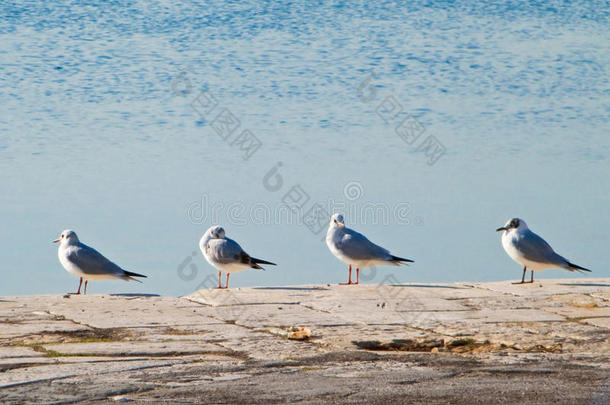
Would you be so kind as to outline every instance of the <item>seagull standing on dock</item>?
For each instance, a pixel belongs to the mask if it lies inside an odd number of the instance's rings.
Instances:
[[[218,278],[219,280],[218,289],[222,289],[221,282],[221,273],[226,271],[226,284],[224,288],[228,288],[230,273],[238,272],[250,268],[261,270],[265,270],[258,264],[275,265],[275,263],[251,257],[244,251],[238,243],[231,239],[226,237],[224,229],[217,225],[209,228],[204,234],[200,240],[199,246],[204,256],[208,262],[218,270]]]
[[[122,279],[127,281],[132,280],[139,281],[133,277],[147,277],[147,276],[125,270],[109,260],[96,250],[80,242],[75,232],[71,230],[64,230],[61,234],[59,238],[53,241],[55,244],[59,242],[58,255],[59,260],[66,271],[80,278],[78,290],[75,294],[79,295],[83,279],[85,280],[84,294],[86,294],[87,285],[89,280],[96,281],[106,279]]]
[[[359,284],[359,269],[371,267],[378,265],[388,265],[397,266],[401,264],[412,263],[412,260],[394,256],[387,250],[371,242],[363,235],[351,229],[345,227],[343,215],[336,213],[332,215],[326,237],[326,242],[329,249],[335,256],[349,266],[348,282],[343,284]],[[356,266],[356,281],[352,282],[351,278],[352,270],[352,266]]]
[[[501,239],[503,247],[507,254],[516,262],[523,266],[523,276],[520,284],[526,283],[525,278],[526,272],[529,267],[531,274],[531,281],[528,283],[533,283],[534,279],[534,271],[537,271],[552,268],[562,268],[571,271],[592,272],[590,270],[572,263],[555,252],[547,242],[529,229],[525,221],[519,218],[511,218],[504,226],[497,229],[496,232],[503,232]]]

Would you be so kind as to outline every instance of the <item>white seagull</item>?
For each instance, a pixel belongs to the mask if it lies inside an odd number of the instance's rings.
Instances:
[[[504,226],[497,229],[496,232],[503,232],[501,239],[503,247],[507,254],[516,262],[524,266],[521,284],[525,283],[525,277],[528,267],[531,272],[531,284],[534,280],[534,271],[537,271],[552,268],[562,268],[571,271],[592,272],[590,270],[572,263],[555,252],[547,242],[529,229],[525,221],[519,218],[511,218]]]
[[[106,279],[122,279],[127,281],[131,280],[140,281],[132,277],[147,277],[147,276],[125,270],[109,260],[96,250],[80,242],[75,232],[71,230],[64,230],[61,234],[59,238],[53,241],[55,244],[59,242],[58,255],[59,260],[66,271],[80,278],[78,290],[75,294],[80,294],[80,291],[83,279],[85,280],[84,294],[86,294],[87,285],[89,280],[96,281]]]
[[[238,272],[250,268],[261,270],[265,270],[258,264],[275,265],[275,263],[251,257],[244,251],[238,243],[231,239],[226,237],[224,229],[217,225],[209,228],[200,239],[199,246],[204,256],[208,262],[218,270],[218,274],[219,282],[218,289],[222,289],[221,282],[221,273],[226,271],[226,284],[224,288],[228,288],[229,278],[230,273]]]
[[[326,242],[329,249],[338,259],[349,265],[349,269],[348,282],[342,284],[359,284],[359,269],[366,268],[378,265],[388,265],[397,266],[404,263],[412,263],[412,260],[394,256],[387,250],[371,242],[363,235],[351,229],[345,227],[343,215],[336,213],[332,215],[326,237]],[[353,283],[351,279],[352,269],[353,264],[356,268],[356,282]]]

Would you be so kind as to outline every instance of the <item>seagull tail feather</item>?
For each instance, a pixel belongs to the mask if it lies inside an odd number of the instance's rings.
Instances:
[[[141,283],[141,281],[133,277],[140,277],[147,278],[147,276],[132,272],[124,270],[124,272],[123,279],[128,281],[131,280],[136,281]]]
[[[410,263],[414,263],[414,261],[409,259],[399,257],[391,255],[391,261],[397,263],[397,264]]]
[[[592,272],[592,271],[588,269],[572,263],[568,261],[567,263],[569,267],[569,270],[574,271],[574,270],[582,272]]]
[[[251,267],[255,269],[264,270],[264,268],[260,266],[259,265],[259,264],[272,265],[276,265],[276,264],[271,262],[260,259],[255,258],[251,257],[250,260]]]

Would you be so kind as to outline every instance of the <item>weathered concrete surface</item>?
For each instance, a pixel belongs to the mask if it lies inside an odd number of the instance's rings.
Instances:
[[[148,296],[41,296],[0,298],[0,403],[150,402],[255,403],[465,403],[610,404],[610,279],[546,280],[529,285],[514,285],[509,282],[478,283],[336,286],[308,286],[203,290],[183,298]],[[287,329],[295,325],[311,328],[312,337],[305,341],[287,340]]]

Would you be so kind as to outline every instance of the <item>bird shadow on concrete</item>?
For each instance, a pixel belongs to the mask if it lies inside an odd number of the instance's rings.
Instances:
[[[136,293],[117,293],[113,294],[110,294],[110,296],[123,297],[160,297],[160,295],[158,294],[137,293]]]
[[[387,286],[394,287],[404,287],[425,288],[435,288],[456,289],[469,289],[469,287],[461,287],[453,286],[439,285],[429,284],[431,285],[417,284],[390,284]]]
[[[558,285],[567,286],[574,286],[579,287],[577,286],[588,287],[610,287],[610,284],[590,283],[561,283]]]
[[[328,288],[320,287],[283,287],[280,286],[276,287],[254,287],[251,289],[260,290],[280,290],[299,291],[309,291],[324,290],[328,290]]]

